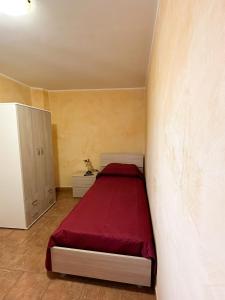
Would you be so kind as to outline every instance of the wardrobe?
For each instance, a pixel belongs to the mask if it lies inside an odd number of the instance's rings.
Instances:
[[[0,106],[0,227],[27,229],[45,212],[54,204],[56,199],[54,182],[51,125],[51,116],[50,112],[20,104],[14,103],[2,103]]]

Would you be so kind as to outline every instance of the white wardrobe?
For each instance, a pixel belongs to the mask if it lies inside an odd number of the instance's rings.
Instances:
[[[51,134],[51,114],[47,111],[15,103],[6,103],[0,104],[0,227],[27,229],[47,210],[55,203],[55,191],[53,171],[52,139]]]

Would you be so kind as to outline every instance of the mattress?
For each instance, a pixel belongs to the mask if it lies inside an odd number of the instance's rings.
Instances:
[[[51,271],[51,258],[50,249],[55,246],[80,249],[135,256],[150,258],[155,258],[154,243],[151,222],[149,208],[146,192],[144,178],[136,166],[130,168],[126,165],[119,168],[119,164],[111,164],[107,167],[98,175],[94,184],[64,220],[51,236],[49,240],[46,258],[46,266],[47,270]]]

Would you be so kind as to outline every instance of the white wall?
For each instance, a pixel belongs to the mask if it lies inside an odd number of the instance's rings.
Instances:
[[[225,0],[161,0],[155,31],[155,36],[151,56],[151,62],[148,81],[147,138],[146,164],[147,186],[152,214],[157,248],[158,262],[157,294],[159,300],[225,300]]]

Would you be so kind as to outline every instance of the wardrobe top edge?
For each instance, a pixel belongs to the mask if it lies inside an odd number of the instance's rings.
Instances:
[[[2,105],[13,105],[27,107],[29,108],[43,111],[48,112],[50,113],[51,112],[45,109],[39,108],[32,106],[30,106],[28,105],[15,102],[7,102],[9,103],[5,102],[7,103],[0,103],[0,107]]]

